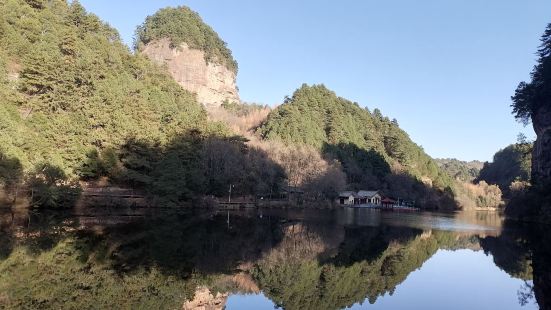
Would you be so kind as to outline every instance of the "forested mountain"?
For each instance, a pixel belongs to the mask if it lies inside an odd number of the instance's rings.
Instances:
[[[100,148],[106,148],[122,144],[128,137],[148,139],[162,143],[192,127],[204,127],[206,123],[206,114],[191,94],[181,89],[168,75],[145,59],[131,54],[128,49],[120,40],[117,31],[100,21],[96,16],[86,13],[77,0],[68,5],[65,1],[38,1],[9,0],[0,5],[0,32],[1,90],[4,100],[1,106],[2,128],[0,139],[3,153],[17,157],[25,169],[38,162],[47,161],[57,165],[70,174],[81,174],[80,165],[86,160],[86,154]]]
[[[447,173],[453,178],[466,182],[470,182],[477,178],[481,169],[482,169],[484,163],[479,161],[469,161],[471,162],[461,161],[453,158],[447,159],[435,159],[437,165]]]
[[[191,93],[182,89],[163,68],[155,65],[144,57],[132,53],[121,41],[117,32],[92,14],[87,13],[78,1],[8,0],[0,2],[0,98],[0,188],[15,192],[19,186],[30,186],[37,190],[33,196],[37,204],[54,206],[66,203],[60,198],[67,190],[72,196],[78,186],[77,181],[107,177],[113,182],[143,189],[174,201],[185,200],[205,194],[215,194],[226,191],[230,180],[240,185],[235,191],[246,193],[265,190],[266,179],[272,185],[282,174],[262,153],[248,148],[240,138],[231,138],[228,130],[221,124],[207,122],[207,114]],[[215,163],[217,157],[229,160],[224,164]]]
[[[512,103],[513,113],[516,119],[526,124],[532,122],[533,127],[537,137],[534,143],[534,152],[532,178],[533,183],[547,187],[551,181],[551,76],[551,23],[549,23],[546,28],[541,38],[541,44],[538,49],[536,55],[538,56],[537,63],[533,68],[530,75],[531,79],[529,82],[520,82],[512,99]]]
[[[121,41],[118,32],[88,12],[76,1],[8,0],[0,3],[0,94],[4,100],[0,109],[0,189],[15,196],[23,188],[33,192],[33,205],[54,207],[73,204],[81,186],[100,180],[109,184],[141,189],[149,197],[176,204],[209,196],[225,197],[230,187],[234,195],[242,197],[269,196],[281,193],[282,187],[291,186],[305,190],[305,200],[331,202],[342,189],[382,189],[386,195],[413,200],[420,206],[435,208],[455,208],[458,202],[480,198],[475,194],[458,199],[464,192],[459,184],[442,170],[398,125],[397,121],[385,118],[377,108],[372,112],[338,96],[323,85],[303,86],[271,113],[252,135],[246,124],[258,124],[268,109],[253,116],[238,103],[227,102],[221,106],[225,116],[211,119],[223,119],[250,118],[247,122],[229,123],[248,139],[231,132],[224,123],[207,121],[207,114],[194,95],[178,85],[165,69],[137,53],[133,54]],[[174,45],[184,42],[204,52],[206,62],[217,62],[237,71],[237,65],[226,45],[211,28],[203,23],[197,14],[185,7],[164,9],[149,18],[137,30],[137,45],[168,37]]]
[[[332,91],[321,85],[311,86],[304,84],[280,106],[269,114],[267,120],[259,127],[258,132],[263,139],[283,141],[288,144],[305,144],[316,148],[327,157],[336,159],[341,162],[350,188],[385,188],[391,194],[403,197],[420,197],[419,193],[424,186],[434,189],[444,196],[451,193],[454,181],[417,145],[409,137],[398,125],[397,121],[385,118],[377,108],[372,113],[368,109],[361,108],[358,104],[339,97]]]

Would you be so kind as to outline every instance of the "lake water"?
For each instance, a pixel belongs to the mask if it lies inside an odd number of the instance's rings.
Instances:
[[[0,308],[52,309],[289,309],[548,309],[550,294],[550,244],[547,227],[506,222],[496,213],[479,212],[450,214],[389,212],[349,208],[336,210],[295,210],[188,211],[133,209],[126,210],[100,209],[75,212],[0,212]]]

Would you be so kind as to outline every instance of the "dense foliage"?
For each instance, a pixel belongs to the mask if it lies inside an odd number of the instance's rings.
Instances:
[[[551,132],[550,128],[551,124],[551,24],[548,25],[541,38],[541,44],[537,52],[538,60],[531,73],[531,80],[527,82],[521,82],[518,86],[512,99],[512,106],[515,117],[526,125],[531,121],[537,136],[534,146],[532,162],[531,180],[532,186],[528,191],[524,191],[525,197],[517,197],[508,207],[508,214],[516,216],[551,222],[551,206],[549,202],[551,195]],[[523,187],[522,184],[515,184],[514,188]]]
[[[266,196],[280,192],[282,186],[302,187],[313,200],[325,199],[331,202],[344,187],[359,189],[381,189],[397,198],[408,198],[422,205],[437,208],[453,206],[454,181],[399,127],[397,121],[385,118],[377,108],[372,112],[335,94],[322,85],[301,87],[282,105],[270,113],[258,131],[265,140],[248,143],[245,139],[233,136],[223,124],[207,121],[207,114],[190,93],[184,90],[163,70],[139,55],[133,55],[121,41],[116,31],[85,10],[77,1],[8,0],[0,4],[0,95],[5,99],[0,109],[0,186],[15,198],[22,188],[30,192],[35,206],[68,206],[79,192],[79,181],[93,181],[100,179],[142,190],[151,197],[161,197],[164,202],[178,203],[209,195],[226,196],[230,187],[234,195],[243,197]],[[184,7],[163,9],[148,19],[137,31],[138,43],[144,44],[159,37],[170,37],[175,45],[183,42],[205,50],[210,60],[223,62],[236,69],[231,54],[213,30],[202,22],[197,14]],[[256,105],[244,105],[227,102],[220,108],[222,119],[247,118],[237,129],[242,135],[258,123],[270,109]],[[281,146],[273,140],[279,140],[288,146]]]
[[[516,143],[508,146],[495,154],[492,162],[486,162],[481,170],[477,181],[484,181],[490,184],[497,184],[500,188],[507,196],[510,194],[511,186],[515,181],[520,182],[530,182],[532,145],[531,143]]]
[[[167,38],[171,40],[172,47],[178,47],[182,43],[186,43],[190,48],[197,49],[204,51],[206,60],[210,62],[220,63],[224,65],[229,69],[236,72],[238,67],[237,63],[233,58],[231,52],[226,46],[226,44],[210,26],[204,23],[199,15],[187,7],[183,6],[172,8],[165,8],[160,10],[152,16],[148,16],[143,24],[139,26],[136,32],[136,40],[135,47],[139,49],[144,45],[154,40]]]
[[[502,191],[497,185],[489,184],[484,181],[481,181],[475,184],[468,182],[459,182],[455,189],[456,199],[463,209],[494,209],[502,206]]]
[[[253,103],[243,103],[231,102],[227,100],[221,104],[221,108],[240,117],[248,116],[249,115],[257,111],[268,109],[270,108],[268,107],[270,106]]]
[[[320,150],[328,157],[335,158],[341,162],[350,187],[359,188],[379,188],[388,187],[392,194],[401,189],[392,190],[392,187],[413,188],[406,196],[415,197],[415,192],[420,192],[420,186],[415,185],[415,180],[429,183],[437,189],[450,191],[453,184],[452,179],[437,166],[436,162],[425,153],[422,148],[412,142],[408,135],[399,127],[397,121],[384,117],[377,108],[371,113],[367,108],[363,109],[358,104],[339,97],[323,85],[308,86],[304,84],[283,104],[269,114],[267,119],[257,130],[264,139],[282,141],[289,144],[304,144],[312,146]],[[398,179],[390,173],[406,176]]]
[[[466,182],[470,182],[474,180],[478,175],[483,166],[483,163],[479,161],[473,161],[467,162],[458,160],[453,158],[451,159],[435,159],[435,160],[439,167],[455,179]]]
[[[1,151],[18,159],[26,169],[37,163],[45,161],[59,166],[70,175],[78,174],[80,166],[90,151],[121,145],[129,137],[142,138],[163,143],[192,127],[206,125],[206,114],[191,94],[183,90],[165,73],[140,56],[132,55],[120,40],[116,31],[100,21],[96,16],[86,13],[77,0],[68,5],[65,1],[43,1],[44,5],[37,8],[21,0],[7,0],[0,5],[0,54],[3,83],[0,87],[4,100],[0,108],[2,123],[0,138]]]
[[[76,180],[92,180],[107,176],[112,182],[143,189],[149,193],[173,202],[186,200],[206,194],[225,195],[229,183],[235,184],[237,194],[251,194],[270,191],[282,176],[276,165],[270,162],[262,152],[247,147],[242,139],[231,137],[224,125],[207,121],[207,114],[192,94],[184,90],[162,69],[139,55],[133,55],[121,41],[116,31],[85,10],[77,1],[36,1],[8,0],[0,3],[0,95],[3,100],[0,111],[0,187],[18,193],[19,184],[33,194],[37,206],[67,205],[67,200],[59,195],[66,193],[73,197],[78,191]],[[44,167],[56,172],[56,180],[44,178]],[[212,156],[223,159],[213,164]],[[214,140],[219,140],[215,149],[211,150]]]
[[[551,109],[551,24],[549,24],[546,29],[541,39],[541,44],[537,54],[539,57],[537,63],[532,72],[530,82],[521,82],[517,88],[515,94],[512,98],[513,102],[512,106],[515,117],[526,124],[536,115],[541,108]]]

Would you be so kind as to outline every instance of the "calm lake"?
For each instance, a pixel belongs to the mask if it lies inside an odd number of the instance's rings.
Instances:
[[[0,308],[31,309],[207,309],[364,309],[548,309],[550,296],[550,237],[547,228],[504,221],[497,213],[479,212],[448,214],[424,213],[406,213],[347,208],[336,210],[296,210],[197,211],[96,209],[68,212],[21,212],[0,211]]]

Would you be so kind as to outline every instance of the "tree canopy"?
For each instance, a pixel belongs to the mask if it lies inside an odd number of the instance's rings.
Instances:
[[[138,54],[132,54],[121,41],[117,32],[94,15],[87,13],[78,1],[7,0],[0,3],[0,96],[3,100],[0,112],[0,187],[14,188],[14,184],[28,180],[27,184],[42,189],[47,205],[55,205],[58,200],[47,199],[49,195],[74,190],[60,186],[70,181],[91,180],[104,176],[114,183],[145,189],[149,192],[172,201],[181,201],[207,194],[226,194],[226,182],[236,184],[235,194],[250,194],[274,190],[282,174],[277,165],[270,161],[262,151],[247,147],[243,139],[232,136],[226,126],[215,122],[208,122],[206,112],[193,95],[179,86],[165,70]],[[208,46],[217,46],[213,31],[204,24],[198,29],[206,35]],[[59,171],[51,181],[43,183],[44,167],[50,167],[52,171]],[[173,10],[199,18],[188,9],[180,8]]]
[[[173,7],[164,8],[160,10],[153,15],[147,17],[144,23],[138,27],[136,31],[135,48],[139,49],[144,45],[155,40],[167,38],[171,40],[171,45],[175,48],[179,47],[181,43],[186,43],[190,48],[202,50],[205,54],[206,61],[223,64],[232,71],[237,72],[238,66],[226,44],[210,26],[204,23],[199,15],[186,6]]]
[[[286,143],[304,144],[313,146],[324,152],[328,156],[335,157],[341,161],[350,183],[356,183],[359,187],[369,185],[369,180],[363,178],[383,180],[395,167],[418,179],[429,178],[437,188],[444,189],[452,185],[452,179],[437,166],[436,162],[425,153],[421,147],[412,142],[406,132],[399,128],[398,122],[382,115],[377,108],[371,113],[357,104],[338,96],[323,85],[303,85],[284,101],[286,102],[270,113],[267,119],[257,130],[263,138],[270,140],[280,140]]]
[[[483,162],[477,161],[469,161],[471,162],[462,161],[452,158],[448,159],[435,159],[439,167],[449,174],[452,177],[458,180],[469,182],[473,181],[478,175],[483,166]]]
[[[530,82],[521,82],[518,86],[512,99],[513,113],[517,119],[521,121],[526,125],[541,107],[551,108],[551,22],[547,27],[541,38],[541,44],[537,52],[538,58],[536,66],[532,69]]]
[[[117,32],[92,14],[88,14],[78,2],[48,1],[44,6],[36,5],[37,1],[9,0],[0,4],[0,68],[2,72],[0,88],[4,100],[0,108],[1,119],[0,144],[3,152],[11,156],[16,156],[27,169],[34,164],[45,161],[56,164],[71,175],[78,174],[78,168],[92,150],[119,146],[129,137],[149,139],[162,143],[193,128],[206,126],[206,113],[196,101],[193,95],[179,87],[167,73],[139,55],[132,55],[121,41]]]

